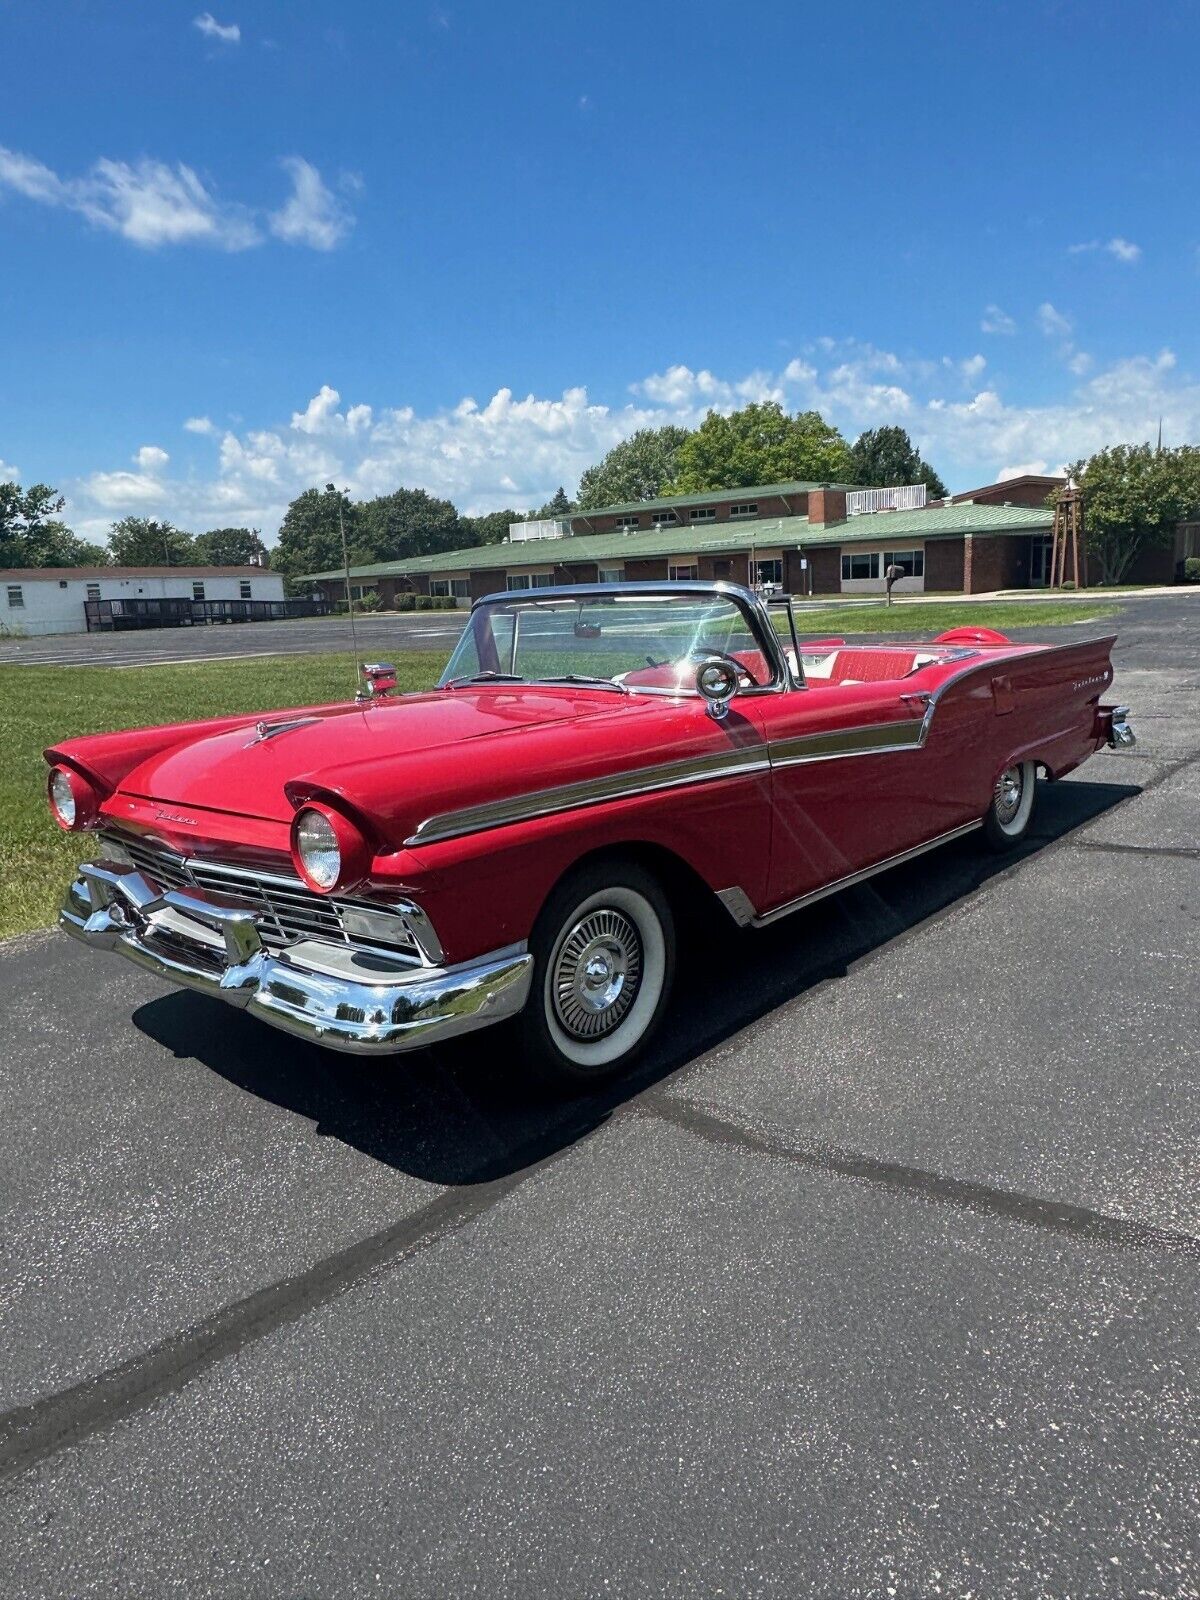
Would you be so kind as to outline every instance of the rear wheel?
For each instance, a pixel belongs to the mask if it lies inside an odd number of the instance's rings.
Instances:
[[[589,866],[565,879],[542,909],[531,940],[535,980],[521,1021],[527,1055],[538,1079],[558,1092],[582,1089],[623,1072],[647,1044],[665,1011],[674,972],[676,937],[671,907],[657,879],[633,863],[616,861]]]
[[[1037,787],[1037,767],[1035,762],[1021,762],[1008,768],[996,779],[992,800],[984,819],[985,837],[993,850],[1006,851],[1016,846],[1028,832],[1033,812]]]

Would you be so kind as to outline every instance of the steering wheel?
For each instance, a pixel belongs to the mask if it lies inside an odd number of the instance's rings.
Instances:
[[[744,664],[734,656],[720,649],[697,646],[688,651],[688,659],[700,661],[718,660],[730,667],[734,672],[740,688],[757,686],[757,681],[748,671]]]

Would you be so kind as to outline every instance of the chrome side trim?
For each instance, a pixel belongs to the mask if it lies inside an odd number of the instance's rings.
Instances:
[[[887,753],[921,747],[925,740],[926,718],[919,718],[857,727],[795,737],[791,739],[774,741],[769,746],[769,756],[772,768],[871,754]]]
[[[771,910],[753,917],[753,927],[763,927],[834,894],[853,887],[878,874],[917,858],[927,852],[972,833],[983,826],[982,820],[976,820],[946,832],[923,843],[820,887]]]
[[[403,842],[410,847],[438,843],[469,834],[617,799],[624,799],[696,783],[750,775],[770,770],[767,747],[759,741],[746,751],[736,750],[710,754],[554,787],[429,817]]]
[[[755,913],[753,905],[748,895],[739,885],[715,892],[716,896],[738,927],[745,927],[753,922]]]

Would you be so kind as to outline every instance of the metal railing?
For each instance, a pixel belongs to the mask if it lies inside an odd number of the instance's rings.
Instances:
[[[920,484],[848,491],[846,497],[847,516],[852,516],[891,510],[905,510],[920,509],[925,506],[927,495],[926,484]]]
[[[327,599],[295,598],[273,600],[192,600],[180,597],[131,597],[115,599],[85,600],[84,607],[87,631],[116,631],[277,620],[327,615],[331,608]]]
[[[566,536],[567,523],[559,519],[540,519],[509,524],[508,541],[514,543],[548,539],[560,539]]]

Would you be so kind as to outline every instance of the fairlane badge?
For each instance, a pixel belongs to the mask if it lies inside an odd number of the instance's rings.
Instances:
[[[1075,691],[1096,685],[1104,685],[1108,680],[1110,675],[1107,671],[1084,679],[1073,681],[1071,688]]]
[[[198,819],[188,817],[178,814],[160,810],[154,813],[155,819],[182,826],[193,827],[198,826]]]

